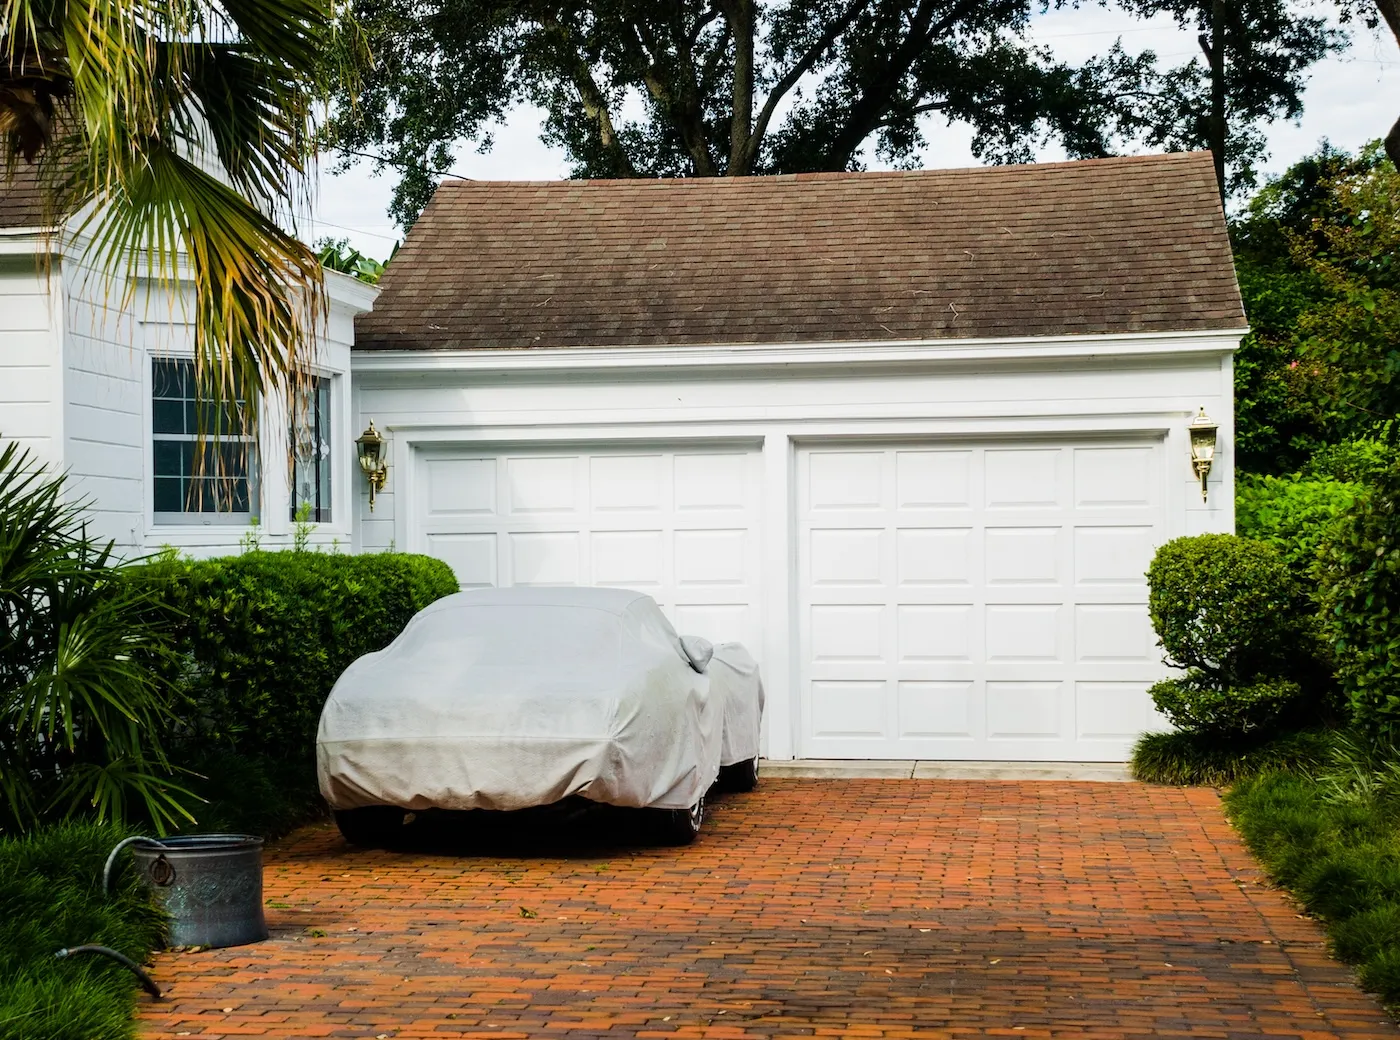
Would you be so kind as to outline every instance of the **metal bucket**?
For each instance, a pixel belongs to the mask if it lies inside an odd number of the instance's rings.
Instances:
[[[158,846],[137,846],[132,850],[138,873],[149,883],[157,899],[171,917],[169,943],[176,946],[230,947],[257,942],[269,937],[263,913],[262,888],[262,837],[234,834],[205,834],[161,838]]]

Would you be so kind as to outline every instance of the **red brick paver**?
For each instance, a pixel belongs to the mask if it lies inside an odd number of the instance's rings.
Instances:
[[[141,1027],[146,1037],[585,1037],[1161,1037],[1353,1040],[1400,1035],[1380,1010],[1325,953],[1320,930],[1277,892],[1260,886],[1256,867],[1228,827],[1214,792],[1119,784],[769,780],[756,793],[716,803],[697,844],[685,849],[586,849],[580,839],[546,855],[352,851],[330,827],[309,828],[268,851],[266,879],[271,941],[245,948],[158,956],[155,973],[170,999],[145,1006]]]

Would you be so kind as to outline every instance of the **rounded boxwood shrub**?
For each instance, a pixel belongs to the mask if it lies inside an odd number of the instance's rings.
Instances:
[[[1276,551],[1263,541],[1222,534],[1210,534],[1174,539],[1156,552],[1148,571],[1150,618],[1172,667],[1199,670],[1201,680],[1224,686],[1253,684],[1257,676],[1285,675],[1298,656],[1300,640],[1309,632],[1306,616],[1300,608],[1299,582]]]
[[[1330,529],[1319,550],[1318,576],[1323,636],[1335,655],[1338,679],[1349,704],[1354,723],[1374,733],[1394,732],[1400,722],[1400,469],[1391,469],[1360,497],[1344,517]]]
[[[1150,616],[1169,663],[1186,674],[1159,682],[1149,691],[1157,707],[1176,727],[1193,732],[1221,735],[1260,734],[1300,720],[1313,708],[1299,679],[1312,676],[1315,635],[1299,580],[1275,549],[1261,541],[1219,533],[1174,539],[1157,551],[1148,571]]]

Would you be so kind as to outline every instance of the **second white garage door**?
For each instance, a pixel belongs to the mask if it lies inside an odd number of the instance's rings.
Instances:
[[[698,634],[714,641],[739,640],[759,654],[761,637],[758,597],[760,565],[760,455],[750,448],[718,447],[665,450],[614,447],[501,450],[439,449],[424,451],[417,466],[416,536],[422,549],[452,565],[463,588],[517,585],[606,585],[638,589],[657,599],[680,632]]]
[[[800,752],[807,757],[1023,760],[1123,760],[1134,739],[1155,721],[1146,689],[1162,672],[1147,614],[1144,572],[1164,535],[1161,448],[1157,442],[1083,442],[815,447],[800,451],[797,458],[801,720]]]

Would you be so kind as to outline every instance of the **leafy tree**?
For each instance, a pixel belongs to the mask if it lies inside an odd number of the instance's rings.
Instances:
[[[1377,29],[1382,21],[1400,44],[1400,0],[1338,0],[1343,20],[1360,19],[1370,28]],[[1384,147],[1392,163],[1400,169],[1400,118],[1397,119],[1384,139]]]
[[[0,183],[17,176],[41,185],[54,218],[81,212],[79,232],[91,235],[90,259],[110,277],[148,265],[158,277],[172,278],[182,255],[195,289],[196,374],[207,396],[233,402],[242,388],[258,388],[296,370],[305,346],[305,314],[319,314],[320,274],[314,253],[280,228],[277,218],[299,197],[313,152],[315,106],[329,94],[333,75],[324,58],[339,39],[333,0],[0,0]]]
[[[1355,157],[1325,146],[1317,154],[1305,157],[1255,195],[1232,227],[1236,265],[1251,329],[1235,358],[1237,459],[1244,470],[1263,473],[1293,473],[1325,444],[1370,434],[1385,411],[1342,393],[1342,369],[1371,371],[1375,379],[1387,379],[1379,345],[1347,340],[1335,323],[1345,314],[1335,274],[1324,277],[1324,258],[1333,255],[1333,239],[1340,235],[1348,253],[1380,247],[1386,236],[1374,228],[1382,211],[1358,215],[1352,186],[1369,184],[1371,193],[1384,193],[1395,176],[1375,145]],[[1379,253],[1370,265],[1352,259],[1342,265],[1352,279],[1369,280],[1372,266],[1390,263]],[[1330,332],[1324,344],[1322,314],[1330,314]]]
[[[545,140],[566,149],[576,176],[702,176],[856,169],[868,143],[886,163],[915,164],[924,141],[918,119],[930,111],[973,124],[975,154],[994,161],[1029,160],[1036,145],[1054,137],[1074,156],[1106,155],[1114,135],[1136,133],[1143,122],[1119,94],[1142,81],[1149,64],[1114,48],[1101,58],[1073,68],[1024,40],[1034,0],[494,0],[351,0],[374,57],[357,78],[359,93],[345,99],[331,129],[337,144],[350,153],[376,153],[403,170],[392,211],[408,225],[435,188],[434,170],[449,164],[453,142],[475,138],[489,148],[488,123],[522,100],[546,110]]]
[[[1147,139],[1154,145],[1172,150],[1208,148],[1213,152],[1222,197],[1256,183],[1256,163],[1265,155],[1265,139],[1260,125],[1280,118],[1297,119],[1301,114],[1306,69],[1346,45],[1347,36],[1314,11],[1317,0],[1124,0],[1125,7],[1144,17],[1168,13],[1182,29],[1194,29],[1204,58],[1151,77],[1149,93],[1155,97]]]

